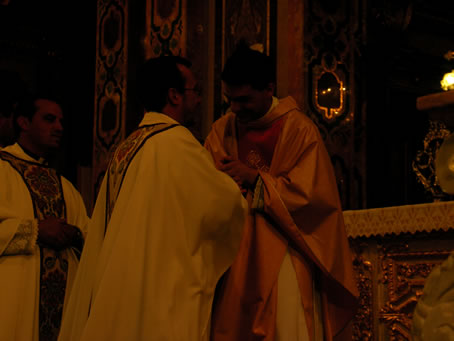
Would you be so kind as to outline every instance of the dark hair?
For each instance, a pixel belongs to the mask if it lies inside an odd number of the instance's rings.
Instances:
[[[61,108],[63,102],[55,96],[47,94],[39,94],[33,94],[35,95],[30,94],[21,100],[18,105],[14,113],[14,118],[13,123],[15,136],[18,137],[21,131],[21,129],[17,121],[20,116],[25,117],[31,120],[36,113],[38,108],[37,109],[36,101],[41,100],[46,100],[51,101],[57,103]]]
[[[0,69],[0,116],[7,117],[11,117],[19,103],[25,99],[29,94],[28,88],[26,84],[17,72],[7,69]]]
[[[154,111],[161,112],[167,103],[168,97],[168,91],[170,88],[174,88],[183,94],[186,81],[177,66],[179,64],[187,67],[191,67],[190,61],[180,56],[160,56],[160,57],[149,59],[139,68],[137,76],[137,88],[139,100],[147,112],[148,111]]]
[[[248,85],[257,90],[263,90],[271,83],[275,83],[275,64],[272,58],[263,53],[249,48],[245,42],[240,41],[235,51],[227,60],[221,75],[221,79],[227,84],[233,86]]]

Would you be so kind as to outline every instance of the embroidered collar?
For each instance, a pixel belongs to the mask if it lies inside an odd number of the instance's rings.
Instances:
[[[12,145],[10,145],[2,149],[2,151],[6,152],[16,157],[26,161],[29,161],[43,165],[48,166],[47,161],[46,159],[38,156],[31,152],[27,151],[16,142]]]
[[[17,143],[20,148],[21,148],[24,153],[30,157],[35,161],[42,164],[46,164],[48,163],[46,159],[37,155],[26,148],[19,143]]]

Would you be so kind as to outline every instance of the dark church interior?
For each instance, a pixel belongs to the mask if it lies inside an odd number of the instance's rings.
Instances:
[[[448,115],[454,115],[454,90],[444,91],[439,83],[445,74],[454,71],[454,2],[442,0],[256,0],[172,0],[107,0],[72,2],[52,0],[0,0],[0,68],[13,69],[21,75],[32,91],[51,94],[61,99],[65,118],[65,138],[56,166],[80,191],[90,212],[112,149],[136,127],[142,116],[136,101],[134,83],[138,66],[147,58],[164,54],[182,55],[192,61],[194,71],[201,81],[203,92],[200,117],[191,130],[200,141],[204,140],[213,121],[222,115],[224,108],[220,72],[226,59],[241,39],[258,46],[277,61],[277,97],[293,96],[302,109],[318,126],[333,164],[352,251],[354,268],[360,294],[360,306],[354,322],[354,340],[411,340],[410,327],[413,310],[428,274],[454,250],[454,207],[452,195],[443,191],[436,177],[434,161],[437,150],[454,127]],[[434,97],[442,98],[443,105],[424,105]],[[338,90],[334,95],[324,95],[327,88]]]

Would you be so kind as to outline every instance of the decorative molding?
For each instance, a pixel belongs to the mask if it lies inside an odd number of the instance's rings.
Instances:
[[[451,133],[451,132],[442,121],[429,120],[430,125],[429,130],[424,139],[423,144],[423,150],[418,151],[415,159],[412,163],[412,168],[416,175],[418,182],[422,184],[427,194],[431,196],[434,201],[449,198],[448,194],[444,193],[439,184],[435,171],[435,160],[437,152],[446,137],[448,137]]]
[[[353,326],[353,333],[352,340],[357,341],[370,341],[374,340],[373,325],[373,276],[373,265],[371,261],[366,259],[364,252],[367,248],[367,243],[359,240],[350,239],[350,245],[354,255],[353,263],[356,280],[359,293],[359,307],[354,319]]]
[[[243,40],[252,47],[268,55],[274,55],[276,51],[276,31],[275,27],[276,13],[276,0],[232,0],[230,1],[222,0],[222,4],[218,10],[217,19],[221,24],[216,27],[217,32],[216,35],[220,42],[219,52],[216,53],[215,59],[216,69],[214,102],[219,104],[215,106],[214,120],[220,117],[228,109],[228,105],[224,99],[220,74],[227,58],[233,53],[238,41]]]
[[[378,279],[383,291],[383,299],[379,304],[379,322],[384,324],[388,339],[391,341],[411,340],[411,329],[413,313],[417,300],[421,296],[425,280],[436,265],[440,264],[448,257],[452,250],[434,250],[412,251],[408,244],[401,238],[395,236],[394,242],[390,242],[383,246],[378,247],[379,260],[381,271],[381,275]]]
[[[146,59],[163,55],[177,55],[186,56],[186,14],[186,0],[146,0],[146,28],[143,43]]]
[[[223,35],[222,44],[222,66],[226,60],[232,53],[237,43],[242,39],[251,45],[261,45],[263,48],[263,52],[269,55],[271,50],[270,34],[271,18],[270,12],[271,0],[260,0],[256,1],[248,0],[236,0],[230,1],[222,0],[223,15],[222,26]]]
[[[366,186],[365,171],[366,167],[365,146],[366,131],[365,126],[365,115],[366,111],[365,100],[361,95],[366,83],[355,76],[362,67],[360,57],[365,45],[365,26],[362,24],[365,20],[364,4],[360,1],[346,2],[332,2],[309,0],[304,0],[303,20],[304,24],[303,35],[303,50],[304,54],[303,81],[304,97],[301,104],[304,112],[316,123],[319,128],[332,161],[334,168],[343,209],[357,209],[366,207]]]
[[[96,72],[95,89],[94,132],[93,169],[93,183],[95,187],[94,196],[96,196],[109,160],[111,151],[124,139],[125,131],[126,101],[128,61],[128,0],[123,0],[98,1],[97,16]]]
[[[350,238],[392,235],[397,235],[403,233],[431,232],[440,230],[447,231],[454,228],[454,201],[447,201],[422,204],[397,206],[359,210],[352,210],[344,211],[343,215],[347,233]]]

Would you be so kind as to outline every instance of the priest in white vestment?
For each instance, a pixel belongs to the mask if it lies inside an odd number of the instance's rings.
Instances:
[[[24,112],[18,119],[20,130],[18,143],[6,147],[0,150],[0,318],[0,340],[19,341],[57,340],[65,300],[75,276],[82,244],[81,236],[86,234],[88,219],[83,201],[79,193],[70,182],[47,165],[44,156],[59,144],[62,131],[62,114],[60,106],[51,100],[38,99],[30,102],[30,109],[36,112]]]
[[[188,61],[179,57],[162,57],[148,61],[140,72],[139,89],[146,112],[139,126],[116,150],[111,160],[98,195],[78,273],[60,333],[60,341],[90,340],[103,341],[135,340],[198,341],[209,340],[211,309],[216,283],[233,261],[238,249],[247,207],[238,187],[230,177],[216,169],[210,155],[183,124],[190,113],[195,110],[200,101],[198,86]]]

